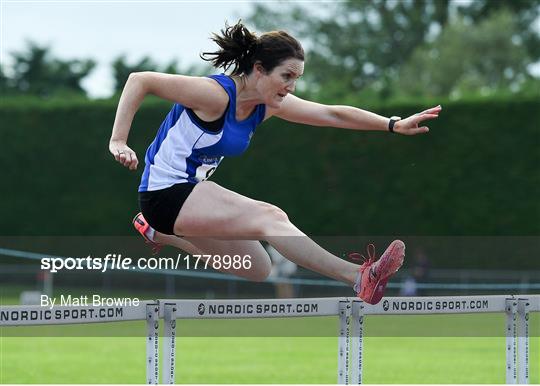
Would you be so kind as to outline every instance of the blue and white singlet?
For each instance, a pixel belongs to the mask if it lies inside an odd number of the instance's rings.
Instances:
[[[145,158],[145,167],[138,191],[143,192],[164,189],[179,183],[197,183],[206,179],[214,172],[224,156],[234,156],[242,154],[247,148],[257,125],[263,121],[265,114],[265,104],[259,104],[249,117],[241,121],[236,121],[236,87],[234,81],[229,77],[223,74],[209,76],[220,84],[228,94],[230,102],[226,111],[222,130],[215,132],[207,131],[199,125],[193,115],[193,111],[180,104],[175,104],[165,119],[160,128],[155,139],[148,148]]]

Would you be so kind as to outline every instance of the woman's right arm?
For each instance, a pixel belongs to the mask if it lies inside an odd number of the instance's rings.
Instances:
[[[220,114],[225,108],[228,102],[228,97],[223,88],[210,78],[194,77],[179,75],[174,75],[151,72],[140,72],[130,74],[121,95],[116,114],[109,146],[109,150],[118,162],[133,171],[137,168],[138,160],[134,151],[126,145],[133,119],[144,98],[148,94],[152,94],[164,99],[181,104],[194,110],[203,111],[209,115]]]

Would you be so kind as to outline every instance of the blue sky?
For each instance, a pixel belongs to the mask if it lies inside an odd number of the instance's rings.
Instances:
[[[98,66],[86,80],[83,85],[92,96],[108,96],[112,88],[110,65],[113,59],[121,54],[125,54],[130,62],[136,61],[147,55],[159,64],[164,65],[176,58],[181,67],[202,61],[197,57],[201,51],[210,50],[216,46],[209,40],[210,32],[218,32],[224,25],[225,19],[232,23],[249,14],[253,3],[246,1],[66,1],[47,1],[1,0],[1,62],[9,65],[10,53],[24,48],[26,39],[50,46],[54,55],[63,59],[92,58],[98,61]]]

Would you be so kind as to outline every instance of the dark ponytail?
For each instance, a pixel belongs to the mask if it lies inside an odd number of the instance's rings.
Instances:
[[[304,61],[304,53],[303,49],[298,41],[284,31],[276,31],[265,33],[259,38],[245,27],[240,20],[235,26],[229,26],[226,22],[225,29],[221,29],[221,35],[213,34],[212,40],[221,48],[215,52],[205,52],[200,55],[203,60],[211,62],[215,68],[223,68],[226,72],[232,65],[232,70],[231,75],[250,74],[256,62],[260,62],[264,69],[269,72],[283,61],[289,58],[295,58]]]
[[[253,64],[252,59],[257,43],[257,36],[251,32],[239,21],[235,26],[229,26],[226,22],[225,29],[221,29],[221,36],[214,33],[212,39],[221,49],[215,52],[205,52],[201,54],[201,58],[212,63],[215,68],[222,68],[226,71],[233,65],[232,75],[238,75],[251,68]]]

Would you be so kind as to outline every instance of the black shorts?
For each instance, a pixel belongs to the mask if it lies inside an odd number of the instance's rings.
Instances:
[[[196,184],[188,183],[180,183],[164,189],[153,191],[139,192],[139,203],[142,214],[151,227],[160,232],[165,234],[174,235],[174,224],[183,205]]]

